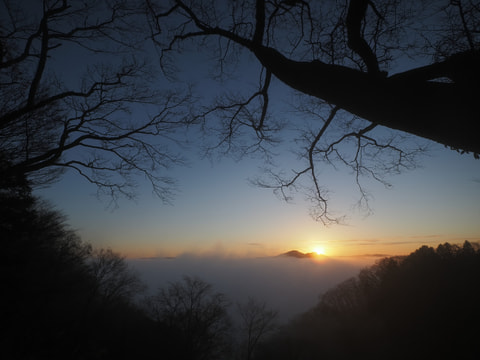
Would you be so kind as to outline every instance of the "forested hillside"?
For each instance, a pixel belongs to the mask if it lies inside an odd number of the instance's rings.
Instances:
[[[303,314],[286,326],[263,347],[257,359],[353,359],[358,358],[381,359],[428,359],[439,358],[474,359],[480,356],[478,335],[480,292],[480,253],[478,245],[465,241],[462,247],[445,243],[435,248],[423,246],[408,256],[385,258],[322,295],[318,305]]]

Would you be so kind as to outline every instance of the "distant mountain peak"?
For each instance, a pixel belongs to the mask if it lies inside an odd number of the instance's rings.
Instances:
[[[292,250],[287,252],[286,252],[279,255],[279,256],[286,257],[290,257],[302,259],[305,258],[314,258],[319,257],[324,255],[319,255],[313,252],[305,253],[302,252],[297,250]]]

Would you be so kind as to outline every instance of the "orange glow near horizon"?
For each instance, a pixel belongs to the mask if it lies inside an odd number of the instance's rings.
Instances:
[[[137,237],[136,241],[129,240],[131,236],[125,237],[119,235],[111,237],[110,241],[97,242],[98,247],[110,248],[128,258],[171,257],[176,257],[184,255],[232,258],[246,258],[278,256],[289,251],[296,250],[306,254],[311,253],[318,255],[318,259],[325,257],[346,259],[353,259],[361,257],[367,259],[371,259],[390,256],[407,255],[424,245],[435,247],[442,243],[447,242],[454,244],[461,244],[466,240],[473,242],[480,242],[480,238],[471,236],[460,237],[440,235],[436,236],[405,236],[368,238],[340,236],[336,239],[332,236],[333,240],[326,240],[311,236],[295,236],[295,240],[289,242],[289,238],[294,238],[288,234],[286,239],[267,237],[259,240],[247,241],[236,239],[230,239],[210,241],[203,239],[170,239],[163,241],[156,238],[156,236]],[[86,241],[94,242],[87,237]]]
[[[313,249],[313,252],[318,255],[327,255],[326,252],[325,248],[323,247],[318,246]]]

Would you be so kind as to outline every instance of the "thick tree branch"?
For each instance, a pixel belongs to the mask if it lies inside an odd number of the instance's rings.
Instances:
[[[306,62],[290,60],[272,48],[256,47],[254,53],[266,68],[287,85],[297,90],[324,100],[374,123],[432,140],[454,149],[480,154],[480,145],[475,130],[478,123],[478,113],[477,98],[470,87],[461,83],[437,83],[424,80],[424,70],[419,78],[408,73],[409,81],[400,81],[402,75],[387,78],[371,77],[364,73],[343,66],[326,64],[319,61]],[[464,62],[460,61],[454,65],[457,72],[462,72],[460,67]]]
[[[348,46],[361,57],[367,67],[368,72],[371,74],[379,74],[379,67],[377,59],[374,53],[366,41],[361,34],[362,22],[365,18],[367,8],[371,1],[369,0],[351,0],[349,5],[346,19],[346,23],[348,36]]]
[[[265,0],[256,0],[256,13],[255,17],[256,21],[255,26],[255,31],[253,37],[253,43],[257,44],[258,45],[262,45],[265,28]]]
[[[173,41],[181,40],[194,36],[209,36],[214,35],[223,37],[248,49],[255,54],[263,66],[284,83],[302,93],[314,96],[348,111],[371,122],[432,140],[457,150],[480,154],[480,148],[475,129],[479,119],[478,114],[477,98],[469,85],[473,81],[478,83],[478,55],[460,56],[453,56],[443,63],[437,63],[387,78],[368,75],[378,72],[378,62],[372,51],[361,36],[361,24],[364,19],[369,2],[364,0],[353,0],[350,4],[347,18],[347,26],[350,42],[367,65],[370,73],[366,73],[341,65],[327,64],[318,60],[312,61],[301,61],[290,59],[274,48],[260,45],[255,41],[239,36],[233,32],[217,27],[211,27],[196,16],[193,10],[180,1],[177,2],[193,21],[200,31],[184,33],[175,37]],[[442,76],[455,79],[454,84],[427,81]],[[475,74],[468,83],[459,79],[468,79],[466,68],[471,69]],[[257,9],[257,16],[262,13],[262,9]]]

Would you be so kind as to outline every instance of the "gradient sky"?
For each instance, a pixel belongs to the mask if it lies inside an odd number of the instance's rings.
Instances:
[[[180,191],[172,205],[166,205],[152,195],[149,186],[141,187],[137,202],[122,200],[118,208],[112,211],[94,196],[95,187],[72,174],[68,174],[59,182],[50,187],[37,192],[67,214],[71,226],[78,230],[84,240],[101,247],[110,247],[130,257],[173,256],[184,254],[260,256],[273,255],[293,249],[308,252],[320,247],[330,256],[384,255],[407,254],[423,244],[434,246],[445,241],[456,242],[480,240],[480,162],[469,155],[461,155],[435,145],[422,162],[422,168],[392,177],[393,189],[386,189],[380,184],[371,184],[369,189],[374,198],[371,203],[374,213],[368,216],[353,209],[355,190],[348,187],[336,186],[341,196],[332,205],[340,213],[344,212],[348,217],[343,225],[325,226],[309,217],[308,206],[300,194],[292,205],[279,200],[270,190],[254,187],[246,180],[259,174],[257,167],[260,163],[254,160],[234,161],[225,159],[213,164],[206,160],[192,161],[193,165],[173,170],[171,175],[178,179]],[[341,184],[350,174],[339,173],[332,180]]]

